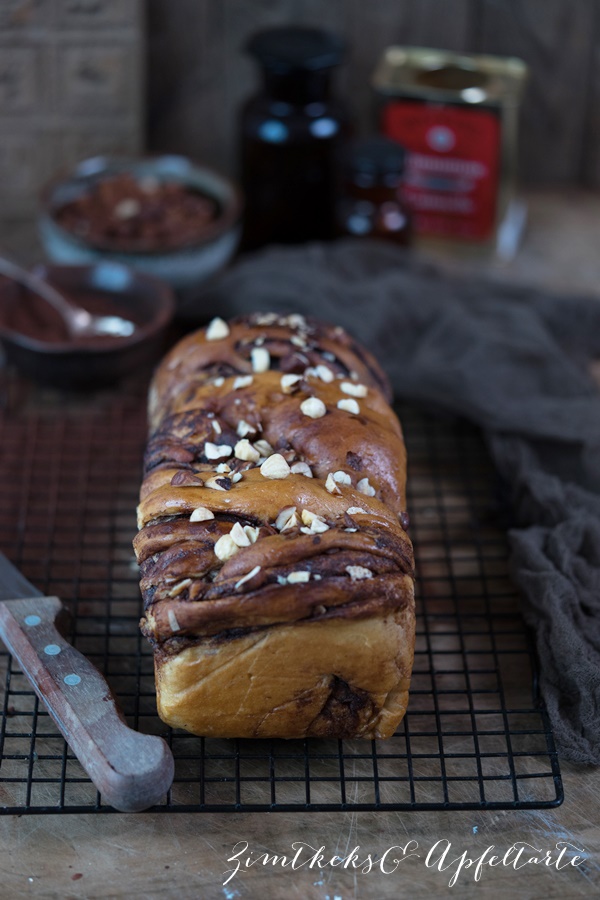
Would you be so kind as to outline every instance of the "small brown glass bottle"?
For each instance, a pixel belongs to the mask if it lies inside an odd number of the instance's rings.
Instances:
[[[405,246],[411,243],[411,219],[409,211],[402,201],[400,191],[405,161],[405,149],[393,140],[378,136],[353,141],[347,149],[344,158],[344,189],[337,205],[337,217],[338,233],[342,235],[367,236],[388,239]]]
[[[347,136],[347,117],[343,106],[330,95],[331,70],[342,61],[344,45],[336,35],[314,28],[283,27],[260,32],[251,38],[245,49],[262,65],[263,91],[245,103],[241,116],[241,180],[245,194],[244,249],[252,249],[268,243],[296,243],[314,239],[328,239],[335,235],[335,181],[337,157],[343,138]]]

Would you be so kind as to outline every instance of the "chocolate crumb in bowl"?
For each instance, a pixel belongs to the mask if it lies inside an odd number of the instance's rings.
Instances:
[[[8,303],[5,309],[0,309],[0,322],[13,331],[35,340],[49,344],[94,345],[118,342],[122,339],[110,334],[71,334],[62,316],[45,300],[25,288],[16,286],[15,297],[12,303]],[[75,290],[65,294],[66,299],[70,300],[93,315],[104,316],[122,315],[125,304],[116,302],[113,297],[101,291],[87,290]],[[137,329],[147,324],[151,317],[149,310],[131,308],[126,306],[128,318]]]
[[[66,230],[98,248],[112,247],[122,252],[156,252],[191,246],[201,241],[218,214],[219,206],[215,199],[196,189],[175,181],[160,181],[152,176],[136,178],[132,174],[125,172],[104,178],[90,185],[89,189],[56,210],[55,220]]]
[[[104,260],[118,262],[144,274],[162,279],[178,292],[179,305],[196,302],[199,286],[226,266],[236,252],[241,232],[242,194],[234,182],[211,168],[176,154],[154,157],[96,157],[80,162],[71,174],[54,181],[42,191],[38,227],[45,254],[54,263],[64,265],[94,264]]]
[[[120,315],[135,323],[133,335],[122,337],[105,334],[72,336],[58,312],[40,297],[6,278],[0,279],[0,337],[7,359],[32,377],[44,383],[70,388],[87,388],[114,383],[126,375],[149,368],[163,351],[166,330],[174,314],[174,297],[169,287],[160,281],[134,272],[119,264],[106,262],[93,266],[49,266],[41,269],[41,276],[76,304],[94,315]]]

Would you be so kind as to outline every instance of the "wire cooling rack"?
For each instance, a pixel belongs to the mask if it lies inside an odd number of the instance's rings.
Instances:
[[[409,453],[409,503],[418,574],[418,613],[416,654],[409,710],[397,734],[389,741],[317,740],[297,741],[204,739],[167,728],[156,715],[151,651],[138,632],[140,605],[137,570],[131,548],[145,434],[144,384],[86,398],[38,390],[4,374],[0,418],[0,548],[40,590],[63,598],[73,613],[71,641],[105,673],[131,724],[142,731],[164,735],[173,750],[177,767],[173,788],[154,811],[269,811],[499,809],[552,807],[563,801],[559,767],[547,714],[536,691],[533,654],[507,572],[507,513],[500,488],[477,431],[463,422],[438,420],[409,407],[400,409]],[[4,692],[0,733],[0,813],[110,812],[10,656],[3,652],[0,661]]]

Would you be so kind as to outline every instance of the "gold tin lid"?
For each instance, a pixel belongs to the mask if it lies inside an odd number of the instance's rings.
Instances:
[[[425,99],[430,101],[475,104],[492,104],[501,106],[518,105],[528,70],[527,66],[520,58],[465,54],[431,48],[395,46],[390,46],[383,53],[372,76],[372,86],[378,93],[389,96],[399,95]]]

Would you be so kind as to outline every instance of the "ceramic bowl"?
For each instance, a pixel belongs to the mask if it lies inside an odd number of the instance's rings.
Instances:
[[[131,336],[110,340],[88,340],[83,345],[68,341],[52,342],[32,337],[15,330],[10,323],[10,307],[22,301],[22,289],[9,279],[0,281],[0,303],[4,309],[0,321],[0,340],[7,359],[27,375],[44,384],[77,389],[112,384],[129,375],[151,369],[163,352],[167,329],[175,313],[175,302],[172,290],[165,283],[111,261],[105,261],[91,266],[39,266],[35,272],[76,301],[87,292],[106,295],[121,316],[134,319],[139,325]]]
[[[108,259],[118,261],[142,273],[160,278],[177,290],[185,290],[200,285],[219,271],[229,262],[237,247],[241,234],[242,201],[240,192],[234,182],[205,166],[197,164],[182,156],[169,155],[152,158],[129,159],[125,158],[96,157],[81,162],[70,176],[47,187],[42,196],[42,207],[38,222],[40,235],[46,254],[52,262],[65,265],[85,265]],[[155,178],[161,181],[175,181],[201,192],[215,200],[218,210],[215,220],[206,228],[200,241],[193,245],[167,251],[127,252],[108,246],[95,246],[62,227],[56,220],[57,210],[87,191],[101,179],[126,172],[137,178]]]

